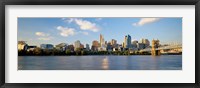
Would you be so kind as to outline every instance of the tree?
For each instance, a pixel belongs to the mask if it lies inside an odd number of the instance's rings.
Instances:
[[[65,51],[66,55],[71,55],[71,51],[72,50],[68,49]]]
[[[42,50],[39,48],[35,48],[33,51],[34,54],[37,55],[41,55],[42,54]]]

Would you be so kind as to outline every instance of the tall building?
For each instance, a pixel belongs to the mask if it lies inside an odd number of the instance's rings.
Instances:
[[[90,50],[89,44],[86,44],[86,50]]]
[[[141,38],[143,39],[140,40],[140,44],[141,43],[145,45],[145,48],[151,45],[150,44],[150,43],[148,39]]]
[[[113,39],[111,41],[111,45],[116,45],[117,44],[117,40]]]
[[[75,50],[76,50],[81,47],[81,44],[79,40],[77,40],[76,42],[75,40],[74,46]]]
[[[131,36],[130,35],[126,35],[124,39],[124,45],[123,43],[124,46],[122,47],[127,48],[131,48]]]
[[[83,49],[84,47],[84,45],[82,44],[80,44],[80,48]]]
[[[74,50],[74,45],[68,45],[67,49],[69,49],[72,53]]]
[[[126,45],[127,41],[127,36],[125,36],[123,44],[123,48],[127,48],[126,47],[127,43]]]
[[[58,50],[62,51],[66,51],[67,47],[67,44],[65,43],[61,43],[57,45],[54,47]]]
[[[106,49],[108,50],[106,51],[112,51],[112,47],[111,42],[108,42],[107,45]]]
[[[103,35],[101,33],[100,35],[100,47],[104,45],[105,44]]]
[[[135,48],[137,47],[138,42],[139,41],[135,40],[133,41],[132,42],[132,47]]]
[[[99,46],[99,45],[98,41],[94,40],[92,43],[92,48],[90,48],[94,51],[97,51]]]
[[[55,47],[51,44],[41,44],[40,47],[42,49],[53,49]]]

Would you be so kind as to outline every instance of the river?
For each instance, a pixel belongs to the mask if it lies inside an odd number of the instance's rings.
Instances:
[[[18,70],[182,70],[182,55],[163,55],[159,56],[143,55],[134,55],[130,56],[18,56]]]

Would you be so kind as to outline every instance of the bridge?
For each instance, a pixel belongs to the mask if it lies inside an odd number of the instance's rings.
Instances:
[[[173,45],[161,46],[157,48],[154,49],[156,50],[168,50],[177,49],[181,49],[182,48],[182,44],[175,44],[177,45]],[[139,50],[139,52],[151,52],[152,48],[150,47],[148,48],[144,48],[146,49]]]

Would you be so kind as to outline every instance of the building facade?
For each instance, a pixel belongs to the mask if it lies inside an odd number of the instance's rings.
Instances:
[[[94,40],[92,43],[92,47],[91,50],[94,51],[98,51],[99,44],[98,41]]]
[[[51,44],[41,44],[40,47],[42,49],[53,49],[55,47]]]
[[[78,39],[76,42],[75,40],[74,46],[75,50],[76,50],[81,47],[81,43]]]
[[[18,50],[21,51],[26,51],[28,48],[28,43],[27,45],[25,41],[18,41]]]
[[[103,35],[101,33],[100,35],[100,47],[104,45],[105,44]]]
[[[131,48],[131,36],[130,35],[126,35],[124,39],[124,42],[123,47],[126,48]]]
[[[67,47],[67,44],[65,43],[61,43],[57,45],[56,44],[55,48],[61,51],[66,51]]]

